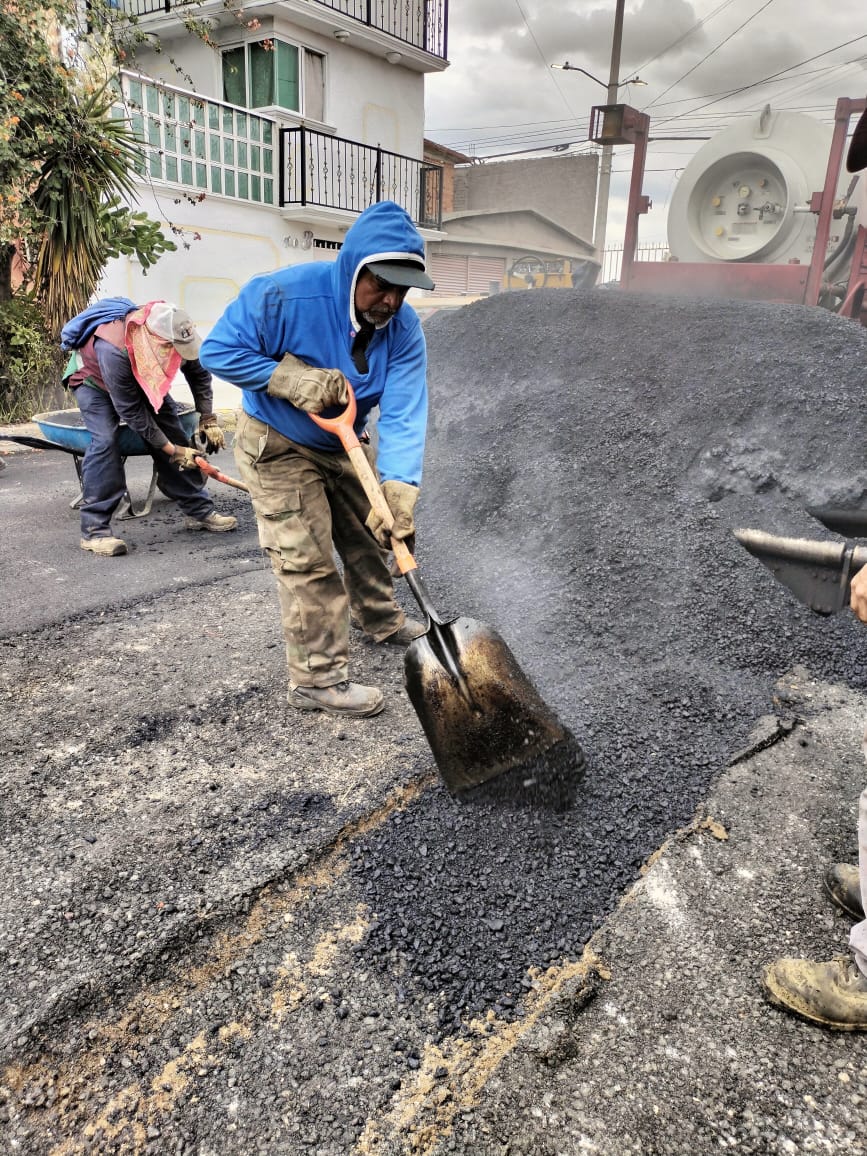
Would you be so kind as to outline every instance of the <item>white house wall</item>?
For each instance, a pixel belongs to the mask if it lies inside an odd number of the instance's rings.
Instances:
[[[142,185],[138,208],[163,224],[163,230],[179,247],[164,256],[145,273],[136,260],[124,257],[109,262],[96,296],[123,295],[139,303],[156,299],[171,300],[187,309],[204,337],[225,308],[250,277],[284,266],[314,260],[333,260],[337,250],[315,247],[314,239],[340,243],[352,218],[344,226],[304,218],[304,211],[293,205],[291,221],[278,210],[210,193],[194,203],[185,196],[183,188],[161,184]],[[411,156],[423,156],[424,75],[328,38],[287,25],[273,27],[288,39],[326,54],[326,116],[336,135]],[[190,79],[198,96],[222,99],[220,56],[193,35],[170,42],[164,39],[162,54],[141,54],[134,66],[155,80],[190,91]],[[218,382],[214,395],[218,406],[238,405],[239,390]],[[190,78],[183,80],[168,59],[173,55]],[[188,396],[183,381],[172,391],[179,397]],[[304,123],[302,119],[287,113],[286,124]],[[247,39],[269,34],[261,29]]]
[[[318,260],[333,260],[337,251],[313,248],[314,228],[284,221],[279,211],[209,195],[195,206],[185,201],[175,205],[173,196],[147,194],[139,207],[146,209],[151,217],[170,220],[182,234],[171,234],[178,247],[176,252],[167,253],[146,272],[134,258],[122,257],[109,262],[96,296],[126,296],[138,304],[157,299],[170,300],[188,310],[203,337],[208,333],[224,309],[250,278],[283,266]],[[216,391],[216,405],[233,407],[238,404],[239,391],[223,383]],[[345,228],[315,226],[315,237],[340,242]],[[181,378],[181,388],[172,390],[175,396],[186,397],[185,384]]]
[[[256,40],[271,34],[323,54],[326,58],[325,97],[325,122],[338,135],[407,155],[421,157],[423,153],[424,95],[424,75],[330,38],[278,21],[267,21],[254,33],[234,37],[222,32],[223,42],[228,46]],[[157,55],[141,49],[132,67],[163,83],[189,91],[192,80],[193,92],[222,101],[222,76],[220,55],[195,36],[188,35],[172,41],[163,38],[163,52]],[[284,117],[287,124],[307,123],[312,127],[319,127],[319,123],[306,121],[304,117],[287,112]],[[169,60],[175,58],[184,75]]]

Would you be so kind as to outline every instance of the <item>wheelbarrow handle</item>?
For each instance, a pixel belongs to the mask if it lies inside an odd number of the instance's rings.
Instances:
[[[320,428],[337,436],[350,459],[372,508],[389,531],[394,526],[394,516],[386,500],[379,481],[367,458],[354,429],[354,422],[357,415],[357,402],[351,385],[347,380],[348,402],[342,414],[332,418],[325,418],[313,413],[307,414]],[[404,541],[392,538],[391,546],[398,569],[404,575],[418,568],[416,562]]]

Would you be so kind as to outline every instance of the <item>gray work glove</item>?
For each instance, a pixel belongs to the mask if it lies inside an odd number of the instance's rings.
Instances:
[[[269,380],[267,390],[268,395],[288,401],[297,408],[310,413],[318,413],[331,406],[348,404],[348,392],[345,379],[338,369],[315,369],[290,353],[286,353]]]
[[[413,514],[419,493],[419,487],[398,481],[385,481],[382,485],[383,494],[394,517],[394,524],[391,530],[387,529],[384,522],[375,511],[371,510],[366,520],[366,525],[381,546],[387,549],[391,549],[391,539],[404,540],[411,553],[414,549],[415,528]]]
[[[171,461],[180,471],[197,469],[199,468],[195,460],[199,453],[195,448],[183,446],[176,446],[171,456]]]
[[[207,453],[214,453],[224,448],[225,444],[224,434],[218,423],[215,413],[202,413],[200,417],[197,432],[204,440]]]

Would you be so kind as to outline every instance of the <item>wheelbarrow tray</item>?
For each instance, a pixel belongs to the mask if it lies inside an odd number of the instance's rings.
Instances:
[[[84,423],[81,412],[76,408],[35,414],[32,419],[46,440],[70,452],[83,456],[90,444],[91,435]],[[120,424],[119,449],[122,457],[143,456],[149,452],[141,437],[124,423]],[[193,406],[181,406],[178,417],[191,442],[197,428],[197,414]]]
[[[81,413],[77,408],[35,414],[32,420],[38,427],[45,440],[21,436],[13,436],[8,439],[32,447],[65,452],[72,455],[79,485],[83,486],[82,460],[91,443],[91,433],[86,427]],[[120,519],[146,516],[150,511],[157,484],[157,468],[155,460],[145,501],[136,509],[128,490],[114,516]],[[122,463],[129,457],[147,456],[149,451],[145,441],[125,423],[121,422],[118,443]],[[197,429],[198,415],[193,405],[178,406],[178,418],[191,444]],[[84,496],[81,492],[70,504],[70,508],[78,509]]]

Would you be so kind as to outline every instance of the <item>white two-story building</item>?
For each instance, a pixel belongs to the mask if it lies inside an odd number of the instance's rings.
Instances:
[[[122,295],[137,301],[164,298],[188,309],[203,335],[250,276],[289,264],[333,258],[348,228],[364,207],[387,198],[404,205],[427,240],[442,237],[442,169],[423,160],[425,76],[447,68],[448,0],[257,0],[242,8],[217,0],[189,6],[170,0],[118,0],[117,19],[136,22],[135,71],[121,72],[118,115],[126,116],[147,148],[146,166],[140,177],[140,208],[159,221],[178,246],[145,272],[133,258],[112,260],[99,287],[99,296]],[[209,26],[210,44],[184,27],[188,16]]]

